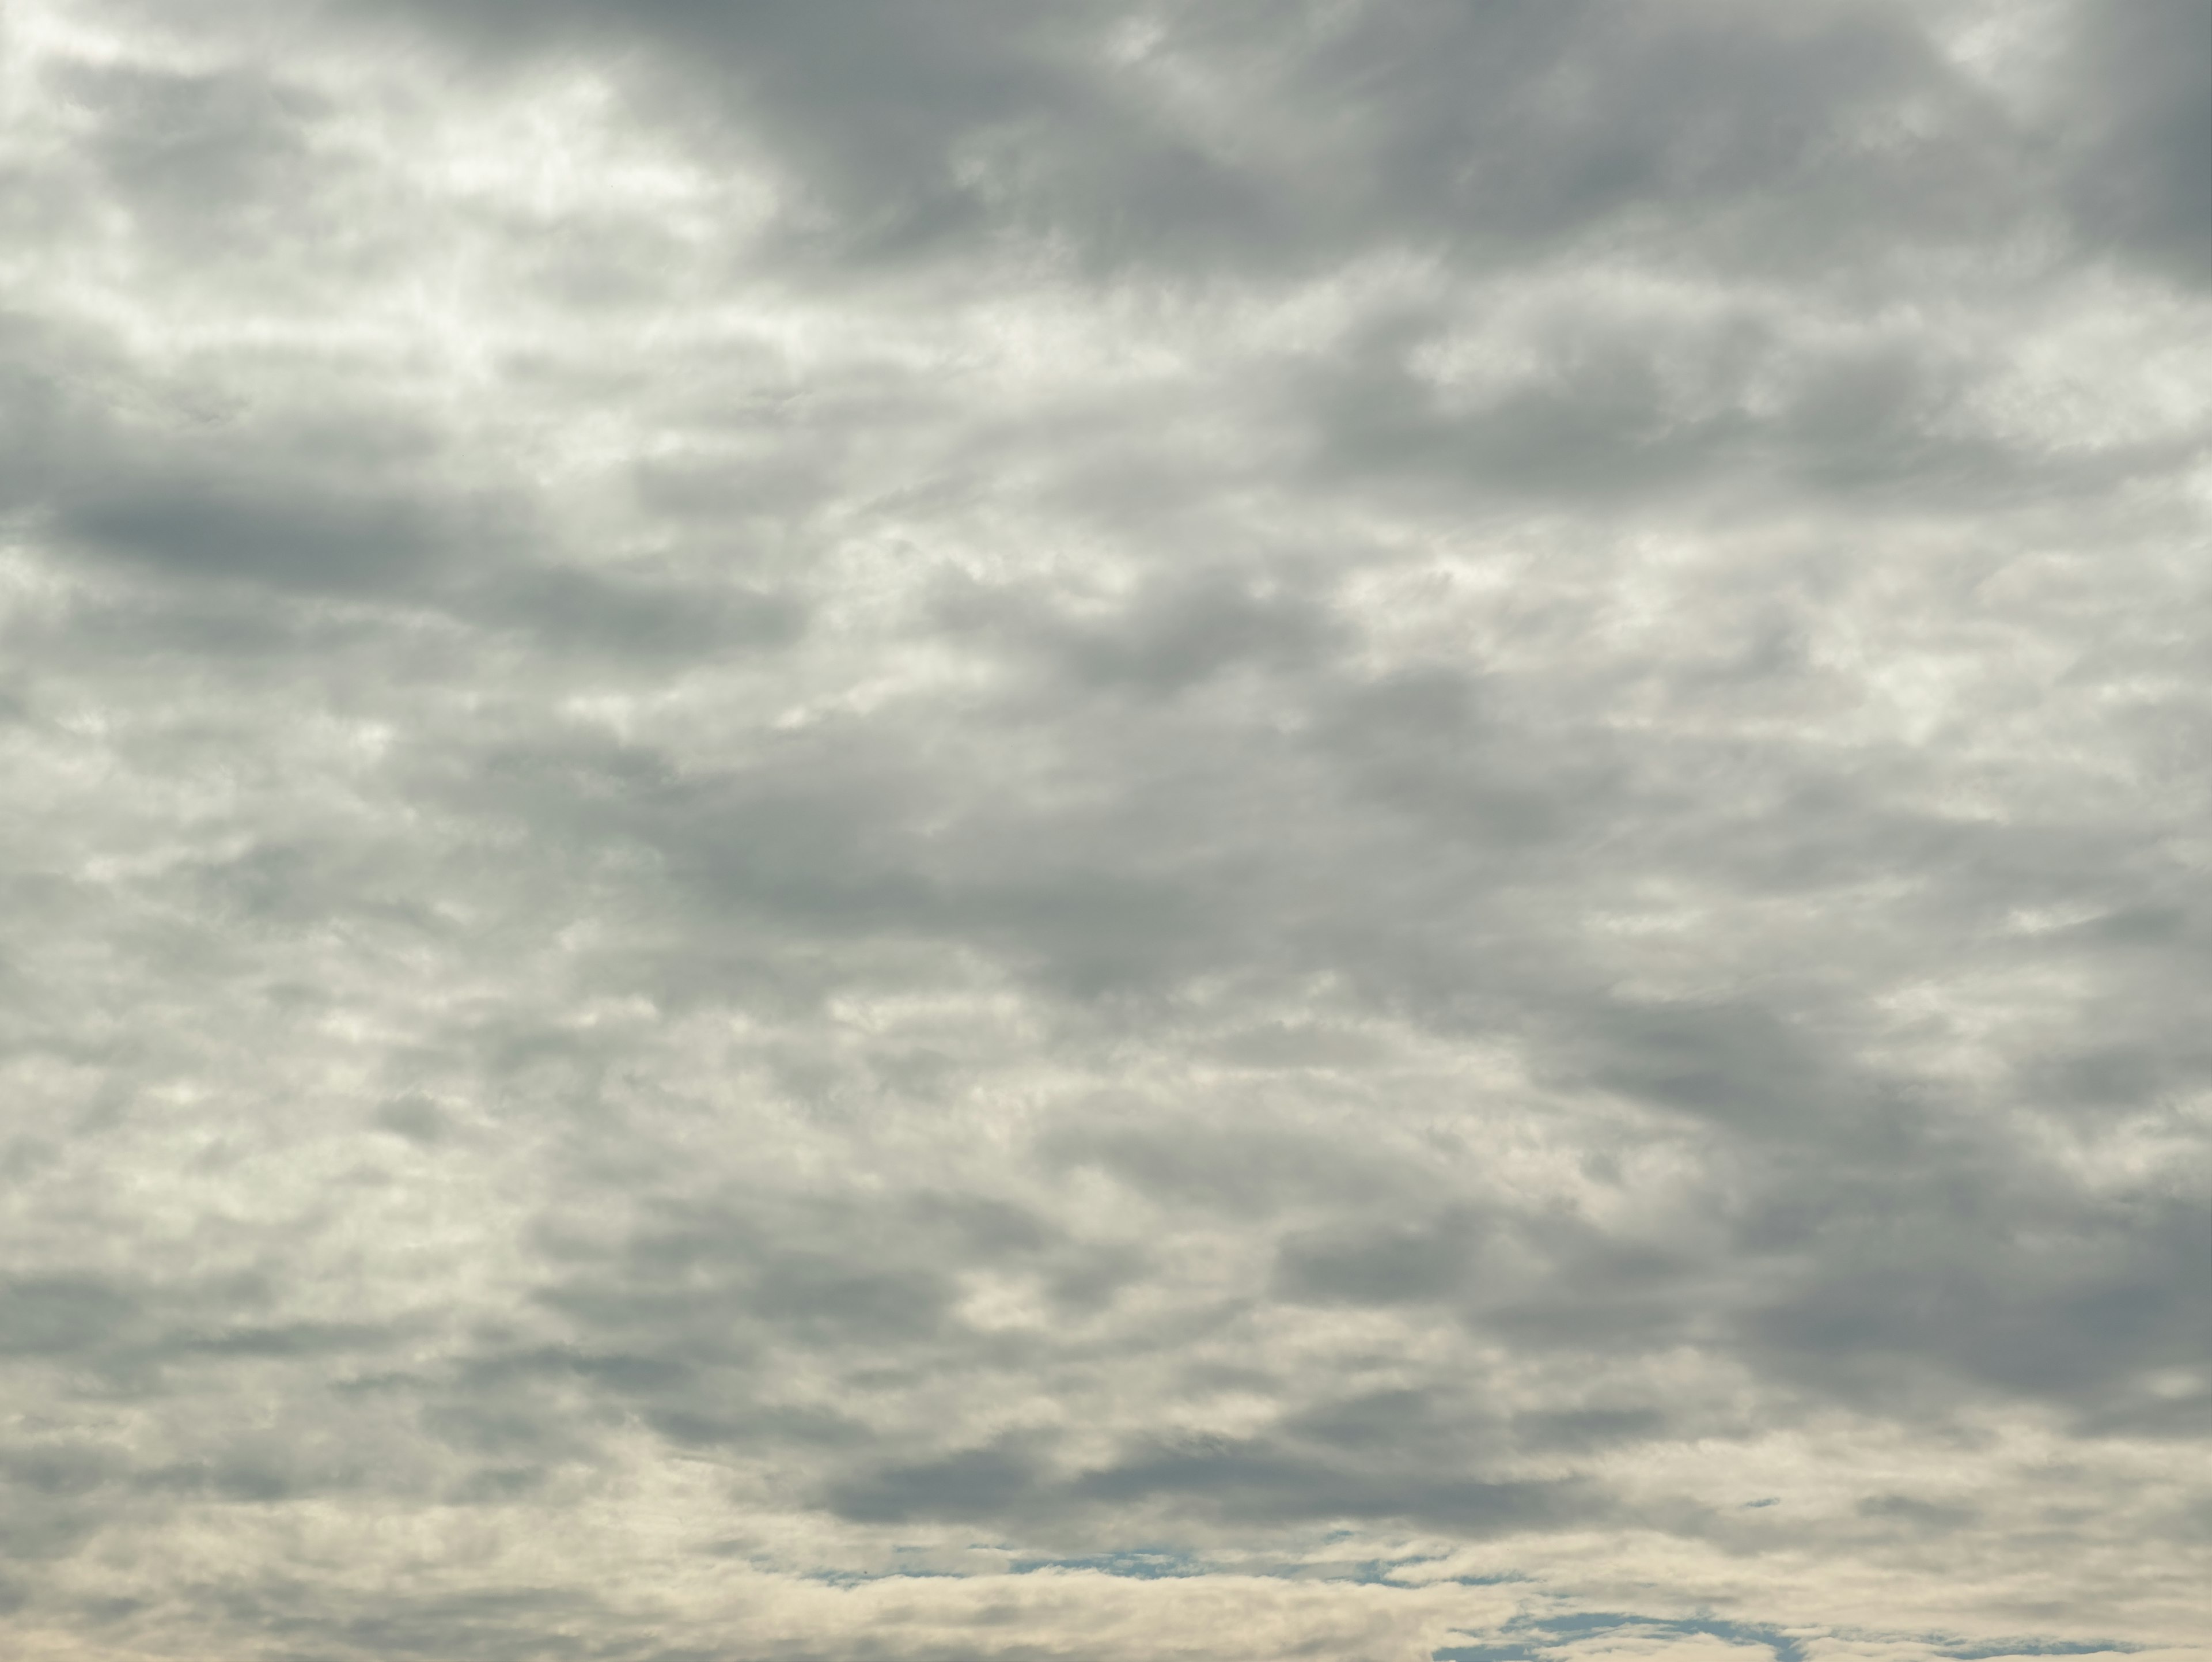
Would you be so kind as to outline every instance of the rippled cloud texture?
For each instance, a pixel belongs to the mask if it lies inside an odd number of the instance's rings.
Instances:
[[[2198,0],[2022,3],[520,0],[17,0],[6,10],[0,130],[0,1630],[34,1662],[1318,1659],[1902,1662],[2046,1653],[2207,1656],[2211,876],[2212,9]]]

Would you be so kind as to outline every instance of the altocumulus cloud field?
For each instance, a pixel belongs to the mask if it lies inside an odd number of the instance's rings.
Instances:
[[[2212,7],[2202,2],[865,0],[14,0],[0,32],[0,1650],[30,1662],[792,1662],[841,1660],[1905,1662],[2047,1653],[2209,1656],[2212,837]]]

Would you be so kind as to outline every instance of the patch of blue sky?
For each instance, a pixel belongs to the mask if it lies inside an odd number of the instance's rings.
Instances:
[[[1054,1569],[1090,1571],[1122,1578],[1142,1580],[1185,1579],[1222,1572],[1219,1567],[1208,1564],[1191,1553],[1170,1549],[1133,1549],[1121,1551],[1063,1558],[1053,1557],[1015,1558],[1007,1567],[1008,1573],[1024,1574]]]
[[[850,1587],[885,1580],[916,1579],[963,1579],[965,1573],[960,1571],[916,1568],[902,1568],[886,1570],[866,1570],[817,1568],[799,1573],[799,1579],[839,1587]]]
[[[1012,1557],[1006,1568],[1009,1574],[1030,1574],[1049,1570],[1080,1570],[1139,1580],[1182,1579],[1213,1574],[1364,1585],[1413,1586],[1404,1573],[1437,1560],[1426,1555],[1347,1560],[1251,1561],[1206,1559],[1184,1550],[1164,1548],[1138,1548],[1108,1553],[1064,1557]],[[1422,1578],[1418,1585],[1492,1586],[1524,1582],[1529,1579],[1517,1572],[1496,1574]]]
[[[1802,1640],[1780,1628],[1711,1617],[1663,1619],[1609,1612],[1583,1612],[1565,1615],[1519,1616],[1504,1625],[1494,1640],[1463,1646],[1449,1647],[1432,1652],[1432,1662],[1534,1662],[1563,1645],[1595,1635],[1629,1630],[1661,1636],[1717,1638],[1732,1644],[1765,1647],[1778,1662],[1805,1662]]]
[[[1543,1662],[1565,1645],[1597,1635],[1628,1631],[1660,1636],[1717,1638],[1731,1644],[1765,1647],[1778,1662],[1805,1662],[1803,1635],[1768,1624],[1741,1622],[1712,1617],[1664,1619],[1607,1612],[1583,1612],[1555,1616],[1526,1615],[1506,1623],[1492,1639],[1437,1649],[1431,1653],[1432,1662]],[[1962,1662],[1985,1662],[1986,1659],[2021,1656],[2085,1656],[2130,1653],[2143,1649],[2140,1645],[2118,1641],[2085,1641],[2022,1638],[1967,1643],[1936,1636],[1917,1635],[1935,1654]],[[1854,1630],[1854,1636],[1903,1637],[1896,1635],[1874,1635]]]

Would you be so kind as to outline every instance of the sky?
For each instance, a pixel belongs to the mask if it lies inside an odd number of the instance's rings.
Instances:
[[[22,1662],[1913,1662],[2057,1655],[2212,1659],[2212,8],[2201,0],[12,0],[0,19],[0,1636]]]

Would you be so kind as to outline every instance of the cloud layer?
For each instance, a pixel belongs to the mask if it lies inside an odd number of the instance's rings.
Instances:
[[[2212,435],[2212,21],[2202,4],[1173,4],[30,3],[0,35],[0,1622],[26,1658],[775,1659],[1778,1657],[1783,1662],[2202,1650],[2212,1306],[2207,441]]]

